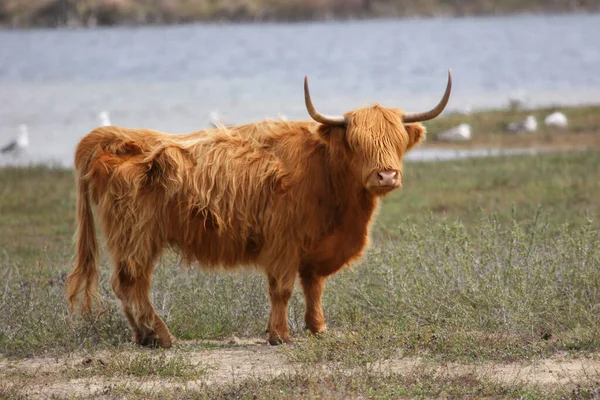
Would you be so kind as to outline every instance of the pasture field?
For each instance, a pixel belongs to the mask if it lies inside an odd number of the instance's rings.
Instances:
[[[428,128],[428,140],[425,145],[430,147],[453,148],[473,148],[490,147],[516,148],[533,147],[551,149],[565,149],[600,148],[600,106],[592,105],[588,106],[551,108],[542,108],[530,110],[493,110],[477,112],[467,115],[457,113],[441,117],[425,123]],[[446,129],[456,126],[461,123],[468,123],[472,126],[473,138],[470,142],[452,143],[435,141],[436,134]],[[534,133],[518,134],[506,134],[505,127],[508,122],[524,120],[529,115],[536,116],[538,128]],[[568,119],[568,127],[562,128],[545,126],[544,117],[557,110],[563,112]]]
[[[290,301],[290,324],[296,345],[275,347],[266,345],[264,330],[268,311],[266,284],[261,274],[241,271],[235,275],[184,269],[176,254],[167,252],[155,272],[152,296],[156,308],[179,341],[171,350],[138,348],[130,342],[130,331],[107,281],[111,269],[104,253],[101,268],[101,294],[106,311],[100,319],[69,317],[62,284],[72,264],[75,191],[72,171],[47,167],[5,168],[0,170],[0,398],[40,397],[149,398],[429,398],[433,397],[556,398],[595,398],[600,391],[600,152],[593,144],[589,150],[433,163],[405,163],[404,188],[385,199],[373,230],[372,246],[363,261],[329,279],[323,304],[330,332],[318,339],[303,333],[303,300],[298,287]],[[591,124],[600,124],[598,115],[581,117]],[[484,126],[494,119],[492,111],[489,118],[478,122]],[[449,116],[438,124],[452,123]]]

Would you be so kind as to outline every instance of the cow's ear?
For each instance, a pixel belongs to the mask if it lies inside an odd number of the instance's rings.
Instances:
[[[343,155],[342,153],[347,152],[349,148],[346,137],[346,127],[333,126],[329,126],[321,125],[318,132],[319,135],[327,144],[332,154],[336,154],[336,157],[339,157]]]
[[[346,138],[346,127],[331,126],[321,125],[319,128],[319,136],[331,145],[333,142],[337,142],[341,143],[345,142]]]
[[[404,125],[409,137],[409,140],[406,151],[410,150],[412,148],[417,144],[426,138],[426,128],[422,124],[418,123],[412,123]]]
[[[328,142],[338,139],[343,136],[340,131],[339,127],[326,125],[321,125],[319,126],[319,130],[318,132],[321,138]]]

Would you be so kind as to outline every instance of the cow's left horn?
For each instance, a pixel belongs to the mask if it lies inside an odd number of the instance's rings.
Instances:
[[[448,80],[446,90],[441,100],[436,107],[427,112],[410,114],[405,114],[403,118],[403,122],[407,123],[420,122],[433,119],[439,115],[443,111],[447,104],[449,99],[452,85],[452,78],[451,71],[452,70],[448,69]]]
[[[330,125],[346,125],[346,120],[344,116],[327,116],[323,115],[316,111],[316,110],[312,103],[309,91],[307,77],[305,76],[304,82],[305,104],[308,112],[312,118],[316,121],[323,124]]]

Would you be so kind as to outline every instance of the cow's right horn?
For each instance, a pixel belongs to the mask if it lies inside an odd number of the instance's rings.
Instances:
[[[452,86],[452,78],[451,71],[452,70],[448,69],[448,78],[446,90],[442,98],[436,107],[426,112],[410,114],[405,114],[403,118],[403,122],[407,123],[420,122],[430,120],[436,117],[443,111],[447,104],[449,99]]]
[[[306,107],[309,114],[314,120],[320,123],[327,125],[346,125],[346,120],[344,116],[327,116],[323,115],[316,111],[316,110],[312,103],[309,91],[307,77],[305,76],[304,84],[305,102]]]

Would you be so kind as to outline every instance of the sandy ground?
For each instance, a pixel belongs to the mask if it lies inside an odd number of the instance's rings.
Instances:
[[[208,385],[222,385],[238,382],[250,378],[269,379],[281,374],[292,374],[302,369],[302,364],[290,361],[283,353],[284,349],[272,347],[259,338],[242,340],[238,339],[212,343],[222,348],[206,349],[207,342],[187,342],[184,354],[176,351],[167,355],[185,354],[186,362],[202,368],[203,374],[199,379],[188,380],[154,377],[108,377],[104,374],[96,374],[107,362],[110,352],[96,352],[92,354],[67,355],[54,358],[34,358],[18,360],[0,359],[0,380],[6,384],[15,383],[23,387],[19,391],[28,398],[51,398],[96,397],[111,393],[117,388],[152,393],[160,390],[181,388],[200,390]],[[584,358],[574,358],[565,354],[530,362],[469,364],[449,363],[435,363],[416,357],[402,357],[384,361],[372,366],[372,371],[381,374],[392,373],[407,374],[418,371],[444,376],[459,376],[468,375],[509,384],[523,383],[546,386],[550,385],[575,386],[579,383],[595,381],[600,371],[600,353]],[[330,370],[327,364],[318,366],[326,373]],[[132,348],[132,352],[151,351]]]

